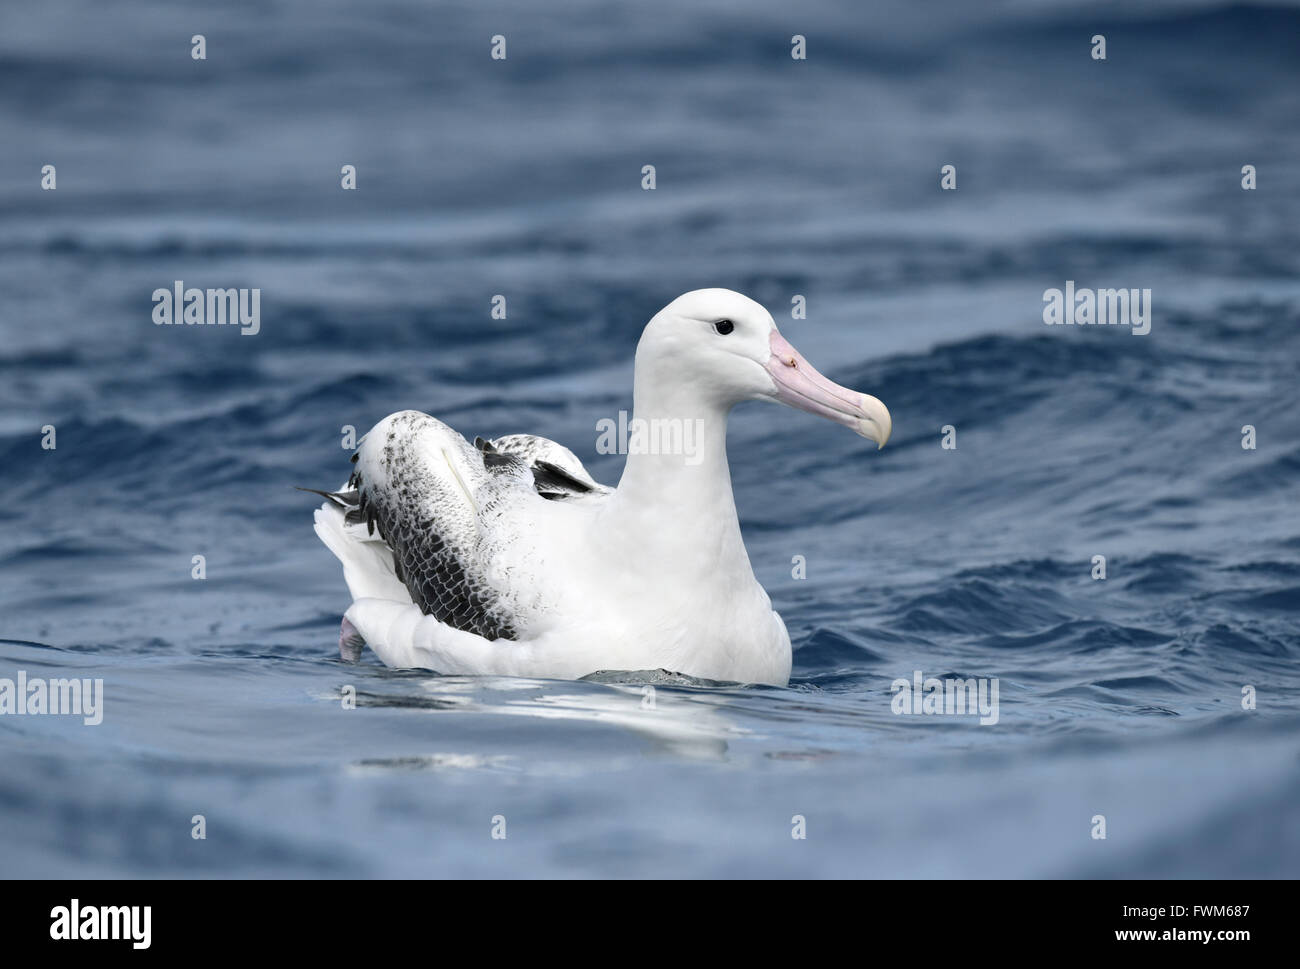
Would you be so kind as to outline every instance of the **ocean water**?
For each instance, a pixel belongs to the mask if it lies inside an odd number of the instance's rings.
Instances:
[[[0,716],[0,876],[440,876],[1293,877],[1300,873],[1300,53],[1300,8],[1207,2],[918,4],[653,3],[234,2],[223,4],[53,2],[0,8],[0,676],[103,678],[103,723],[53,716]],[[735,411],[729,439],[732,477],[750,557],[796,643],[789,688],[696,685],[662,676],[647,710],[642,676],[573,682],[445,677],[337,659],[337,624],[348,599],[337,563],[311,533],[313,501],[292,486],[335,487],[348,473],[341,431],[416,407],[472,436],[535,432],[569,445],[599,480],[616,483],[622,458],[596,453],[596,422],[631,406],[631,356],[644,321],[681,291],[726,285],[765,302],[790,340],[833,379],[884,399],[896,425],[885,450],[808,415],[755,403]],[[180,278],[187,286],[260,288],[261,331],[153,325],[151,292]],[[1151,328],[1044,326],[1043,291],[1066,285],[1151,289]],[[999,721],[894,714],[893,680],[924,675],[998,678]],[[358,191],[339,189],[343,164],[357,166]],[[957,190],[939,190],[943,164],[956,166]],[[790,58],[792,34],[807,36],[807,60]],[[507,37],[505,61],[488,56],[494,33]],[[57,190],[39,189],[45,164],[56,165]],[[507,319],[490,318],[493,295],[507,296]],[[192,60],[190,36],[202,33],[208,58]],[[1106,61],[1088,55],[1097,33],[1107,37]]]

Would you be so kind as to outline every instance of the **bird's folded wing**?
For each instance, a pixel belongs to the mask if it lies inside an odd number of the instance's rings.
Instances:
[[[520,639],[521,626],[528,625],[515,591],[508,587],[510,555],[517,554],[520,520],[527,520],[526,505],[541,500],[579,500],[611,493],[593,480],[570,450],[544,438],[515,434],[489,442],[478,438],[473,446],[448,426],[428,415],[408,410],[387,417],[363,437],[353,458],[354,470],[343,490],[321,493],[343,512],[345,530],[354,542],[384,543],[391,552],[394,574],[421,611],[454,628],[490,639]]]

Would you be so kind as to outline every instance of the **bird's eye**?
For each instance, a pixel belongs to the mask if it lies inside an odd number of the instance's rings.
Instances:
[[[715,331],[721,335],[726,335],[732,333],[734,329],[734,323],[726,318],[715,322],[714,327]]]

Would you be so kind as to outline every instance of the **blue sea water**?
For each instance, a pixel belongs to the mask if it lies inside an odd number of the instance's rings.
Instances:
[[[0,10],[0,677],[102,677],[104,720],[0,715],[0,876],[480,876],[1295,877],[1300,871],[1300,47],[1300,8],[1207,2],[983,4],[568,3],[240,2],[212,5],[58,0]],[[658,683],[652,711],[636,678],[575,682],[447,677],[340,662],[334,645],[347,596],[338,565],[311,532],[312,499],[291,486],[335,487],[348,473],[341,432],[416,407],[469,434],[539,433],[570,445],[599,480],[616,483],[622,458],[596,453],[596,422],[631,406],[631,355],[646,319],[680,292],[706,285],[740,289],[769,306],[786,336],[831,378],[884,399],[896,425],[884,451],[825,421],[757,403],[733,415],[730,467],[750,557],[797,647],[788,689]],[[153,325],[150,293],[179,279],[192,286],[261,288],[261,332]],[[1152,289],[1152,329],[1044,326],[1042,293],[1065,284]],[[1000,720],[894,715],[891,682],[925,675],[999,678]],[[340,190],[341,165],[357,166],[358,191]],[[943,164],[957,166],[957,191],[938,189]],[[44,164],[57,166],[57,190],[39,190]],[[507,60],[489,58],[492,35],[506,35]],[[789,57],[793,34],[807,36],[807,60]],[[507,320],[490,318],[493,295],[508,297]],[[1096,33],[1107,36],[1107,60],[1088,55]],[[202,33],[208,59],[191,59],[190,36]],[[807,297],[807,319],[789,317],[793,295]],[[1245,164],[1257,166],[1258,189],[1240,188]],[[657,189],[641,190],[644,164],[656,165]]]

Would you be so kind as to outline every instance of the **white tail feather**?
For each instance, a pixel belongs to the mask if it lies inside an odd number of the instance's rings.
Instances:
[[[392,560],[392,552],[383,542],[369,539],[364,526],[360,526],[362,538],[357,535],[357,526],[346,525],[343,510],[331,503],[325,503],[315,513],[314,530],[321,540],[342,563],[345,581],[353,600],[367,598],[388,600],[403,604],[411,604],[412,600],[404,584],[397,579]]]

